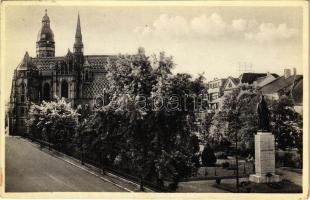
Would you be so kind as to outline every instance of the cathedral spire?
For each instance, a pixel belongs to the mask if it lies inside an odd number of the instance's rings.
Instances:
[[[47,16],[47,11],[45,8],[45,14],[42,19],[42,24],[41,28],[38,33],[36,45],[36,49],[37,57],[54,57],[55,55],[55,46],[54,35],[52,30],[50,27],[50,19],[48,15]]]
[[[78,15],[77,24],[75,38],[74,49],[74,53],[83,54],[83,47],[82,36],[80,22],[80,17],[78,12]]]

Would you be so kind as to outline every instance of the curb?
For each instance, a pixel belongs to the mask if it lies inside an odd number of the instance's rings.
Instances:
[[[104,177],[103,176],[100,172],[101,170],[98,168],[90,164],[86,163],[83,165],[80,164],[81,161],[73,157],[67,155],[61,152],[54,150],[55,149],[48,150],[48,148],[40,148],[39,144],[37,142],[33,142],[25,138],[19,137],[17,137],[17,138],[29,143],[30,144],[35,147],[44,152],[69,164],[81,169],[99,178],[116,186],[128,192],[138,192],[138,191],[130,189],[126,187],[120,185],[112,180],[110,180]],[[124,182],[133,186],[137,188],[140,186],[136,183],[131,181],[124,178],[118,176],[109,172],[105,172],[104,175],[105,175],[113,179],[115,179]],[[144,186],[145,190],[148,192],[155,192],[149,188]],[[57,156],[56,154],[60,155],[62,156]]]

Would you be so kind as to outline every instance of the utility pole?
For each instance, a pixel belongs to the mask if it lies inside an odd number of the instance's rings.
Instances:
[[[242,106],[236,106],[235,113],[235,154],[236,170],[236,192],[239,193],[239,171],[238,154],[238,129],[237,127],[239,114],[241,107]],[[240,95],[237,99],[238,102],[240,98]]]
[[[235,154],[236,168],[236,190],[238,194],[239,192],[239,172],[238,157],[238,138],[237,123],[237,117],[234,119],[236,119],[235,122],[236,120],[235,129],[235,152],[236,156]],[[237,114],[238,116],[238,113]]]
[[[81,164],[84,165],[84,151],[83,142],[84,144],[83,140],[83,137],[84,135],[82,131],[81,136]]]

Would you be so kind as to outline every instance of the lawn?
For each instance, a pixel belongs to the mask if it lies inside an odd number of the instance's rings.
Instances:
[[[247,181],[248,182],[241,182],[240,185],[240,192],[243,193],[249,193],[247,192],[254,193],[302,193],[302,187],[288,180],[285,180],[285,179],[278,183],[255,183]],[[214,187],[230,192],[236,192],[236,184],[232,183],[222,183],[220,184],[214,184]]]
[[[217,166],[213,167],[200,167],[197,172],[197,173],[193,175],[193,176],[183,180],[183,181],[202,180],[215,179],[221,177],[234,177],[236,174],[236,167],[235,165],[231,165],[228,167],[223,168],[221,164],[217,164]],[[252,161],[251,163],[246,162],[242,161],[244,162],[239,162],[239,176],[242,177],[248,177],[249,175],[254,173],[253,165]]]

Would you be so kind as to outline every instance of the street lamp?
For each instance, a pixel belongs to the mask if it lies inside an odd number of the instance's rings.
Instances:
[[[237,118],[239,115],[240,106],[239,109],[236,110],[235,123],[235,152],[236,168],[236,188],[238,194],[239,192],[239,172],[238,157],[238,138],[237,123]],[[236,99],[239,100],[239,99],[240,98]]]
[[[242,107],[243,106],[247,104],[249,99],[248,99],[244,102],[239,104],[239,106],[237,106],[237,104],[242,96],[246,94],[248,92],[244,91],[240,91],[239,95],[237,96],[236,103],[234,111],[235,117],[235,152],[236,170],[236,192],[239,193],[239,166],[238,161],[239,163],[238,152],[238,127],[237,129],[238,120],[237,120],[240,114],[240,110]]]
[[[102,134],[101,133],[100,139],[101,143],[100,154],[100,162],[102,174],[104,172],[103,167],[103,142],[104,138]]]
[[[85,142],[83,140],[84,134],[82,130],[81,135],[81,164],[84,165],[84,148],[83,143]]]

